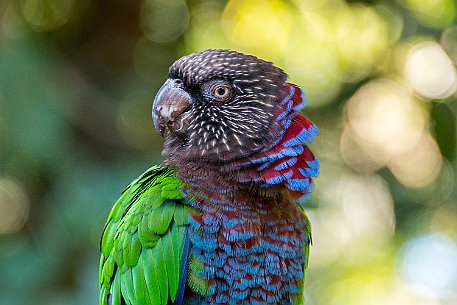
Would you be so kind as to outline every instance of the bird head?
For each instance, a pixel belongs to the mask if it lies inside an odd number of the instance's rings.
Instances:
[[[171,164],[175,160],[200,160],[204,162],[225,162],[251,155],[272,143],[276,138],[281,127],[275,122],[274,117],[278,105],[277,101],[287,95],[284,86],[287,76],[284,72],[271,63],[249,55],[227,50],[204,50],[180,58],[170,67],[167,79],[155,97],[152,112],[155,128],[165,139],[163,154]]]

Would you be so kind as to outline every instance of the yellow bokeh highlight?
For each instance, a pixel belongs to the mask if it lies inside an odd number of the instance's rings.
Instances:
[[[394,155],[408,150],[417,143],[422,135],[428,117],[423,107],[417,102],[413,98],[405,88],[391,80],[383,79],[371,82],[361,87],[351,98],[347,104],[347,115],[349,127],[353,130],[356,139],[366,150],[371,155],[375,158],[381,156],[386,160]]]
[[[313,99],[312,107],[324,104],[330,101],[339,93],[341,72],[338,61],[338,55],[332,41],[331,32],[331,23],[321,15],[313,12],[308,12],[302,16],[301,25],[295,29],[284,51],[283,58],[286,70],[289,74],[292,81],[302,85],[305,89],[311,101]]]
[[[442,165],[442,157],[438,146],[435,141],[429,133],[423,133],[421,137],[417,143],[406,151],[401,152],[389,161],[388,166],[391,171],[400,182],[406,186],[413,187],[423,187],[434,181],[439,175]]]
[[[186,48],[189,52],[209,48],[228,48],[251,54],[270,61],[287,71],[291,81],[303,86],[310,100],[310,107],[318,107],[332,102],[338,95],[344,83],[358,81],[377,68],[376,63],[384,60],[383,56],[390,52],[390,46],[399,39],[402,26],[394,12],[382,6],[375,8],[363,5],[350,5],[340,0],[317,1],[243,0],[232,0],[227,3],[221,15],[218,15],[218,7],[209,3],[199,3],[192,10],[192,19],[190,29],[185,37]],[[391,25],[389,20],[396,20]]]
[[[27,0],[22,2],[22,12],[26,21],[33,30],[40,32],[47,32],[55,30],[59,28],[67,23],[73,10],[75,7],[75,0]]]
[[[186,50],[185,54],[199,50],[210,49],[218,49],[222,48],[229,49],[233,49],[231,43],[222,27],[221,17],[222,13],[217,5],[213,2],[203,2],[196,5],[192,10],[192,17],[189,29],[186,33],[185,37],[186,46]]]
[[[395,217],[393,209],[393,201],[387,184],[378,175],[364,176],[345,173],[329,185],[323,193],[319,194],[321,201],[319,209],[308,213],[313,226],[313,234],[314,238],[313,255],[319,256],[319,261],[313,263],[317,266],[329,264],[335,261],[352,263],[372,260],[382,255],[382,250],[389,242],[393,235],[395,227]],[[348,244],[352,245],[349,249]]]
[[[22,229],[29,215],[29,201],[24,189],[18,182],[10,178],[0,178],[0,234],[12,234]]]
[[[281,53],[285,48],[291,34],[297,23],[297,11],[286,2],[277,0],[232,0],[226,6],[222,16],[222,21],[223,27],[234,46],[241,50],[246,50],[259,56],[274,59],[280,57]]]
[[[388,167],[396,178],[404,185],[410,187],[423,187],[434,181],[439,175],[442,165],[442,157],[438,145],[428,131],[428,114],[424,107],[401,85],[391,80],[384,79],[370,82],[359,89],[348,101],[346,111],[348,121],[342,136],[340,149],[343,158],[349,166],[360,172],[367,172],[376,170],[384,166]]]
[[[336,48],[338,49],[340,59],[348,79],[364,77],[369,72],[373,65],[388,48],[390,42],[388,25],[382,17],[371,7],[360,5],[356,5],[345,8],[339,11],[334,21],[334,31]]]

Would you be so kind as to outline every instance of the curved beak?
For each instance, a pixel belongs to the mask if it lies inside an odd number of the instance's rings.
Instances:
[[[159,90],[154,100],[152,111],[152,116],[154,123],[156,129],[163,138],[166,128],[172,133],[182,131],[184,121],[179,119],[179,116],[189,108],[192,101],[191,96],[178,85],[174,80],[168,79]]]

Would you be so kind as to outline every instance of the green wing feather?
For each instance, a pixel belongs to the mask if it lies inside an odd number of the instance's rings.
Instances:
[[[188,223],[189,208],[181,193],[181,182],[176,178],[174,170],[155,165],[129,185],[115,204],[106,223],[101,242],[101,255],[99,276],[100,292],[100,305],[108,305],[109,298],[112,305],[120,305],[124,302],[128,305],[165,305],[175,300],[179,284],[180,272],[180,262],[183,252],[185,227]]]

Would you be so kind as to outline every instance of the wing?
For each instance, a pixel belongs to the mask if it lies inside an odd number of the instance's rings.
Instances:
[[[187,228],[189,208],[182,196],[180,189],[181,185],[180,181],[176,178],[174,170],[156,165],[148,170],[126,188],[109,215],[101,240],[101,254],[99,275],[100,293],[100,305],[119,305],[123,304],[134,305],[165,305],[171,302],[175,302],[183,266],[181,262],[183,254]]]

